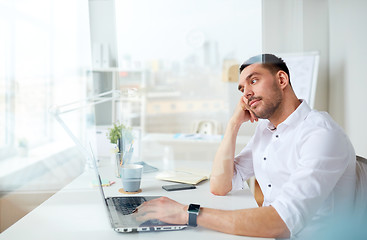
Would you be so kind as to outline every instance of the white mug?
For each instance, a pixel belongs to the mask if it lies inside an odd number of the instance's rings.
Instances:
[[[136,192],[140,189],[143,167],[142,165],[134,164],[125,164],[121,166],[121,177],[124,190],[124,191],[129,192]]]

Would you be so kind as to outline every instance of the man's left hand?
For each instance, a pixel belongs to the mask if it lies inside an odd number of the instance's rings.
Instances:
[[[135,210],[134,214],[138,221],[145,221],[153,219],[157,219],[164,222],[174,224],[187,224],[188,220],[188,215],[187,211],[188,207],[173,200],[166,197],[163,197],[155,199],[143,203]]]

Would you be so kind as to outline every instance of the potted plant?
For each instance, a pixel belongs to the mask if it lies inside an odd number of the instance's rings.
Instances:
[[[109,139],[112,144],[118,144],[118,141],[121,139],[123,130],[127,128],[122,124],[118,123],[113,123],[113,127],[108,129],[110,131],[107,134],[108,139]]]
[[[132,132],[130,127],[126,127],[125,125],[118,122],[117,123],[113,123],[113,127],[109,129],[108,134],[107,132],[107,137],[110,141],[112,144],[116,144],[113,155],[116,162],[116,174],[119,178],[120,174],[119,169],[121,165],[127,162],[129,162],[132,156],[134,148],[133,149],[133,144],[134,142]]]

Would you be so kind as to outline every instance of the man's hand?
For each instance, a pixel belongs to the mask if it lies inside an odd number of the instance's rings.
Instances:
[[[200,226],[225,233],[239,235],[261,237],[278,237],[289,238],[289,232],[287,227],[276,211],[271,205],[266,207],[232,210],[224,210],[205,208],[201,208],[197,221]],[[153,219],[157,219],[164,222],[174,224],[187,224],[188,220],[187,205],[184,205],[166,197],[160,197],[162,198],[155,199],[145,202],[136,209],[132,216],[137,218],[140,221],[145,221]]]
[[[187,224],[188,220],[188,215],[187,210],[188,206],[186,206],[166,197],[162,197],[145,202],[136,209],[134,213],[135,217],[140,221],[145,221],[153,219],[157,219],[164,222],[174,224]]]
[[[248,106],[245,102],[244,96],[242,96],[239,101],[232,117],[232,119],[238,123],[239,124],[241,124],[245,122],[250,121],[253,123],[253,122],[258,121],[258,119],[251,110],[249,110]]]

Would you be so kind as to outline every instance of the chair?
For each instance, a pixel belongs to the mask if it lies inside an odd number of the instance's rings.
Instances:
[[[367,216],[367,159],[360,156],[356,156],[356,175],[357,179],[355,195],[355,203],[356,209],[358,214],[363,214],[361,215]]]
[[[218,122],[214,120],[202,120],[194,123],[193,132],[197,134],[216,135],[220,133],[220,126]]]

